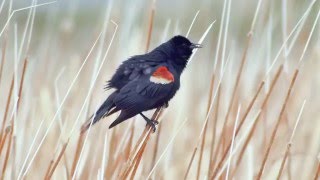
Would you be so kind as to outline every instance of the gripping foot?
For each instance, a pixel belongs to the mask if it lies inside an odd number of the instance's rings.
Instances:
[[[146,126],[150,126],[152,129],[154,133],[156,130],[156,125],[160,124],[159,123],[158,121],[150,119],[141,113],[140,114],[144,119],[147,123]]]

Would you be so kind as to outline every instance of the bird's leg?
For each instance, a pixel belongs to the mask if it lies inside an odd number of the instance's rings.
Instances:
[[[159,122],[155,120],[150,119],[143,114],[141,112],[140,114],[144,119],[147,123],[146,125],[149,126],[151,126],[153,130],[154,133],[156,130],[156,124],[157,126]]]

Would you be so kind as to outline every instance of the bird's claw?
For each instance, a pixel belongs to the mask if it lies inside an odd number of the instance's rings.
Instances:
[[[166,103],[163,103],[165,104],[161,107],[165,108],[168,108],[169,105],[167,101]]]
[[[153,134],[156,130],[156,125],[160,124],[159,123],[158,121],[154,120],[148,120],[146,126],[150,126],[152,128],[153,132]]]

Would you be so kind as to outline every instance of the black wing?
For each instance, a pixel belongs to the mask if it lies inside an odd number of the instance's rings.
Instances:
[[[135,111],[140,112],[137,110],[143,111],[148,110],[157,104],[161,103],[161,102],[166,100],[166,97],[170,94],[174,87],[174,83],[166,84],[157,84],[150,81],[148,77],[145,77],[138,80],[132,81],[126,85],[121,89],[119,93],[114,100],[115,106],[123,110],[124,109],[128,110],[131,109]]]
[[[173,81],[162,81],[158,79],[158,81],[154,79],[154,72],[161,68],[164,68],[164,65],[160,65],[154,68],[153,68],[150,75],[141,76],[140,78],[131,81],[122,88],[116,96],[113,101],[117,109],[122,111],[121,112],[117,119],[111,124],[109,128],[111,128],[124,121],[136,115],[141,112],[153,109],[164,105],[168,103],[168,101],[172,98],[179,87],[179,83]]]
[[[123,62],[116,71],[112,78],[108,82],[105,88],[108,89],[113,88],[120,89],[126,85],[130,82],[137,79],[141,78],[141,76],[149,75],[154,67],[165,61],[161,58],[159,57],[155,57],[151,55],[147,54],[148,55],[140,55],[132,57],[126,61]]]

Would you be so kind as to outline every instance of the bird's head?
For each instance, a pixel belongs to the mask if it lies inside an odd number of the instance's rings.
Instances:
[[[201,48],[202,47],[200,44],[192,43],[190,40],[183,36],[179,35],[177,36],[175,36],[169,40],[169,41],[172,45],[174,49],[174,53],[176,58],[177,63],[182,63],[184,64],[189,59],[192,54],[193,50],[197,48]]]

